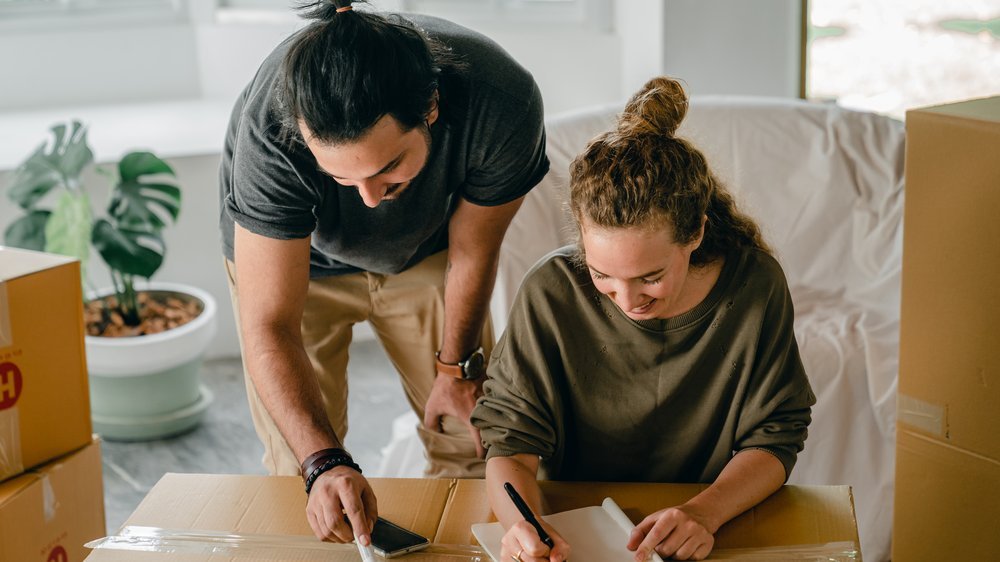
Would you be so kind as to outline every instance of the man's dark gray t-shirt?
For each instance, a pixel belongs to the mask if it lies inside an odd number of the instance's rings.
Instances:
[[[430,255],[448,247],[447,221],[461,197],[476,205],[497,206],[524,196],[548,172],[541,95],[531,75],[490,39],[445,20],[409,14],[407,18],[453,51],[465,67],[441,77],[440,117],[431,127],[431,149],[426,166],[399,197],[368,209],[355,188],[342,186],[320,171],[311,153],[303,144],[283,142],[274,91],[284,57],[294,36],[277,47],[263,62],[257,74],[236,102],[228,129],[220,172],[221,224],[224,255],[233,260],[234,220],[250,232],[276,239],[295,239],[311,236],[311,277],[318,277],[364,271],[391,274],[405,270]]]

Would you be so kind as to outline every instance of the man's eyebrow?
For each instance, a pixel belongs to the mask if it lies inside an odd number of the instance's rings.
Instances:
[[[660,268],[660,269],[643,274],[639,276],[634,277],[633,279],[639,279],[648,278],[659,274],[663,272],[665,268]],[[589,268],[600,276],[610,277],[595,268],[591,265],[587,264]]]
[[[381,174],[389,172],[399,165],[405,155],[405,151],[398,155],[381,169],[379,171],[365,179],[371,179]],[[325,173],[331,177],[338,180],[347,179],[342,177],[331,174],[321,169],[322,172]]]

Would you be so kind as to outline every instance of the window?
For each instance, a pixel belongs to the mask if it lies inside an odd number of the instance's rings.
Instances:
[[[583,26],[604,31],[610,31],[613,19],[611,0],[372,0],[366,4],[374,9],[382,11],[414,12],[440,16],[474,28],[484,22],[531,24]],[[224,11],[277,11],[292,12],[293,0],[218,0],[219,7]]]
[[[77,29],[81,24],[104,23],[116,24],[120,23],[184,21],[187,14],[186,0],[0,0],[0,25],[7,29],[34,31],[40,29],[47,30],[62,25]]]
[[[809,0],[806,93],[811,99],[832,99],[844,106],[883,113],[902,119],[907,109],[1000,94],[1000,7],[995,0],[967,0],[944,2],[937,0]]]

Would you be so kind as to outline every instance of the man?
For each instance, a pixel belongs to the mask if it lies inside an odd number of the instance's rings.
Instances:
[[[305,14],[314,22],[285,41],[266,60],[233,109],[220,173],[222,206],[220,221],[234,307],[237,312],[252,417],[265,448],[264,463],[272,474],[302,474],[309,493],[307,516],[316,535],[326,540],[367,542],[378,509],[371,488],[342,444],[347,428],[346,362],[352,324],[368,320],[400,373],[407,398],[424,423],[419,432],[427,450],[429,477],[483,476],[482,444],[468,417],[481,391],[484,364],[493,342],[487,310],[503,236],[523,197],[547,172],[541,98],[532,77],[495,44],[481,35],[437,18],[402,18],[352,10],[350,1],[319,2]]]

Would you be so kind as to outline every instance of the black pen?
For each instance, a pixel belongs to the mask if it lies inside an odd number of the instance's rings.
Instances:
[[[551,538],[541,526],[528,506],[513,486],[509,482],[505,482],[504,487],[514,504],[523,517],[534,527],[542,542],[550,548],[554,548],[554,544]]]

